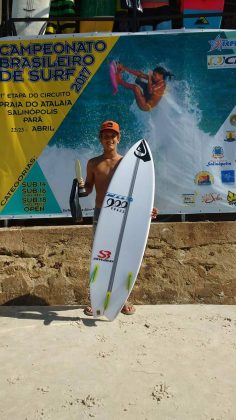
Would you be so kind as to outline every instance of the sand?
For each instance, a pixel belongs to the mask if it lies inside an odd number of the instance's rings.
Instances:
[[[0,420],[56,420],[105,419],[190,420],[236,420],[236,306],[190,305],[156,305],[154,306],[137,306],[136,314],[132,316],[119,315],[113,323],[104,319],[94,320],[84,315],[81,307],[0,307]]]

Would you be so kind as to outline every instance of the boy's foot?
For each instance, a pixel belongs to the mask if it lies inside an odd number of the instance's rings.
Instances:
[[[128,303],[126,303],[123,307],[121,311],[122,314],[128,315],[132,315],[134,314],[136,310],[134,306],[132,304]],[[92,308],[90,306],[86,306],[84,310],[84,314],[88,316],[93,316]]]
[[[134,314],[136,310],[134,306],[134,305],[131,304],[126,302],[126,303],[123,307],[121,311],[122,314],[128,315],[132,315]]]
[[[88,316],[93,316],[93,312],[91,307],[90,306],[86,306],[84,310],[84,314]]]

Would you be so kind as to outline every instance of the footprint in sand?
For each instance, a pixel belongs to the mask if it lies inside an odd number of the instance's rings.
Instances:
[[[165,383],[161,383],[156,385],[155,385],[151,395],[152,395],[153,399],[154,400],[156,400],[159,404],[163,398],[171,398],[173,395],[170,393],[169,388]]]

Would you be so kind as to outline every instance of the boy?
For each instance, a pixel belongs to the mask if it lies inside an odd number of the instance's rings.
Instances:
[[[118,123],[113,121],[106,121],[101,124],[99,136],[103,149],[103,154],[89,160],[87,166],[87,174],[85,182],[81,180],[78,186],[86,188],[86,194],[90,194],[95,186],[96,194],[93,224],[95,232],[100,212],[106,192],[113,175],[119,164],[122,158],[122,156],[118,153],[117,148],[120,141],[120,128]],[[133,305],[126,302],[121,311],[123,314],[131,315],[136,311]],[[85,315],[91,316],[93,315],[91,306],[87,306],[84,311]],[[156,218],[157,214],[157,209],[153,209],[152,214],[152,218]]]

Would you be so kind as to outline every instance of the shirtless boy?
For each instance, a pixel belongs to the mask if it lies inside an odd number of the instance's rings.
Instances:
[[[93,222],[96,229],[98,219],[105,195],[112,177],[122,158],[122,157],[117,150],[117,146],[120,141],[120,129],[119,124],[113,121],[106,121],[101,124],[99,136],[103,149],[103,154],[89,160],[87,166],[87,174],[85,182],[82,179],[79,185],[81,187],[85,187],[87,194],[90,194],[95,186],[96,194],[94,216]],[[121,312],[127,315],[131,315],[136,311],[133,305],[126,302]],[[91,307],[87,306],[84,311],[86,315],[93,315]],[[156,218],[157,214],[157,209],[153,209],[152,214],[152,218]]]

